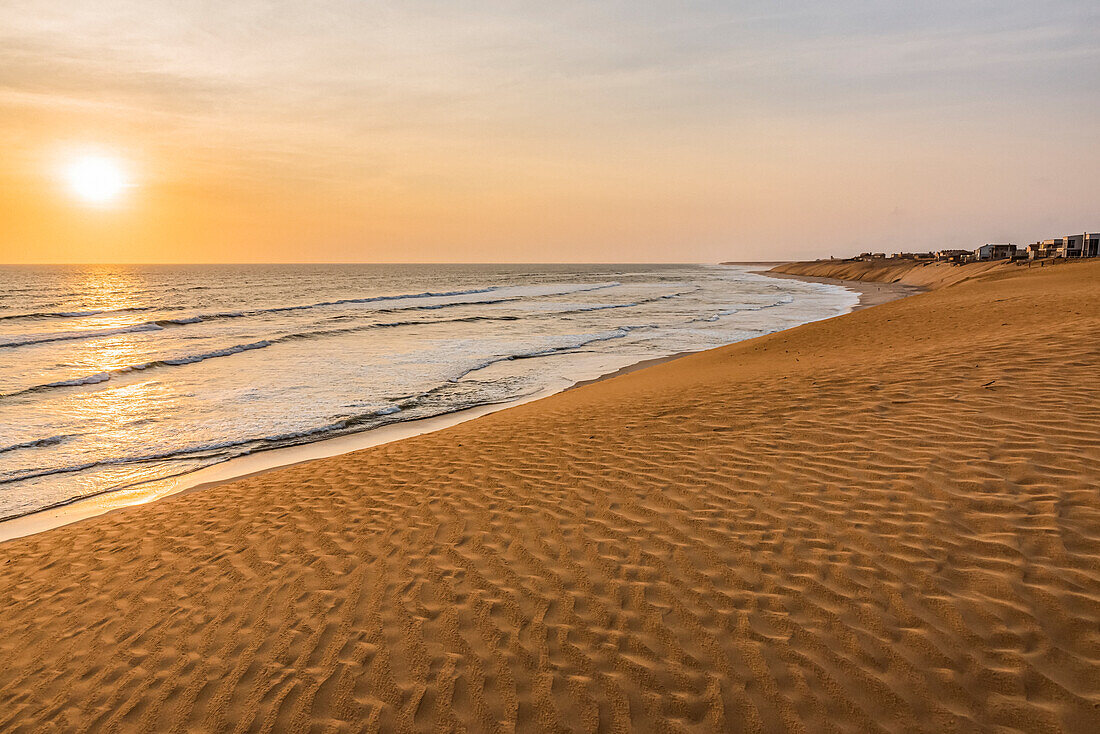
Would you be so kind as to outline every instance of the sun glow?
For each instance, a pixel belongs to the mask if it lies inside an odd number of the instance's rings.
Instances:
[[[64,169],[64,177],[71,192],[79,199],[90,204],[103,205],[117,200],[129,183],[126,173],[118,160],[106,156],[94,155],[85,155],[70,162]]]

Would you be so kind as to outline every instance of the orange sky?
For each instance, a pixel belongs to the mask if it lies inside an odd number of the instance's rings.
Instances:
[[[555,261],[698,261],[774,259],[1027,241],[1100,226],[1093,180],[1100,160],[1100,119],[1085,101],[1100,99],[1099,13],[1090,2],[926,3],[918,14],[901,2],[778,3],[612,3],[495,3],[476,9],[418,1],[385,6],[338,0],[295,6],[266,3],[104,2],[75,9],[56,2],[13,0],[0,11],[0,262]],[[86,151],[120,160],[134,185],[113,205],[94,207],[74,199],[58,172]]]

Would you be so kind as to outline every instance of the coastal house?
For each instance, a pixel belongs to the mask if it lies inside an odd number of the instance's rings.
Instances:
[[[1015,244],[985,244],[978,248],[973,253],[977,259],[983,261],[992,260],[1009,259],[1015,256],[1017,248]]]
[[[934,256],[935,260],[949,262],[960,262],[973,255],[972,250],[956,249],[945,249],[934,252]]]
[[[1070,235],[1063,238],[1063,246],[1066,252],[1065,257],[1093,257],[1100,256],[1100,234],[1095,233],[1091,234],[1086,232],[1078,235]]]
[[[1028,247],[1029,258],[1038,259],[1061,256],[1062,238],[1055,238],[1042,241],[1033,244]]]
[[[1087,232],[1077,235],[1071,235],[1046,240],[1029,245],[1027,249],[1028,257],[1034,259],[1053,257],[1063,258],[1095,257],[1100,256],[1100,234]]]

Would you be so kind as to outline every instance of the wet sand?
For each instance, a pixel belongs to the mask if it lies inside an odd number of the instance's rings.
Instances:
[[[622,375],[425,435],[291,467],[116,512],[0,545],[0,729],[184,730],[753,731],[1100,731],[1100,349],[1100,262],[976,274],[948,287]]]
[[[819,277],[807,275],[799,275],[776,271],[769,271],[761,274],[771,277],[786,279],[793,279],[811,282],[842,286],[859,294],[860,300],[853,311],[878,305],[926,291],[926,287],[899,283],[849,280],[832,277]]]

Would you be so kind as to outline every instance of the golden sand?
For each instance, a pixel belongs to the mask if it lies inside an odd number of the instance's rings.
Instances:
[[[927,288],[937,288],[1008,272],[1020,274],[1022,269],[1031,269],[1031,264],[1017,264],[1005,261],[991,261],[974,263],[962,266],[944,262],[931,262],[892,258],[863,261],[827,260],[787,263],[776,266],[773,272],[818,278],[828,278],[861,282],[875,281],[889,283],[896,283]],[[1036,263],[1033,269],[1044,269],[1047,263],[1040,264]]]
[[[527,731],[1100,731],[1100,262],[1040,269],[1003,269],[939,290],[641,370],[416,438],[297,466],[104,516],[0,545],[0,730]]]

